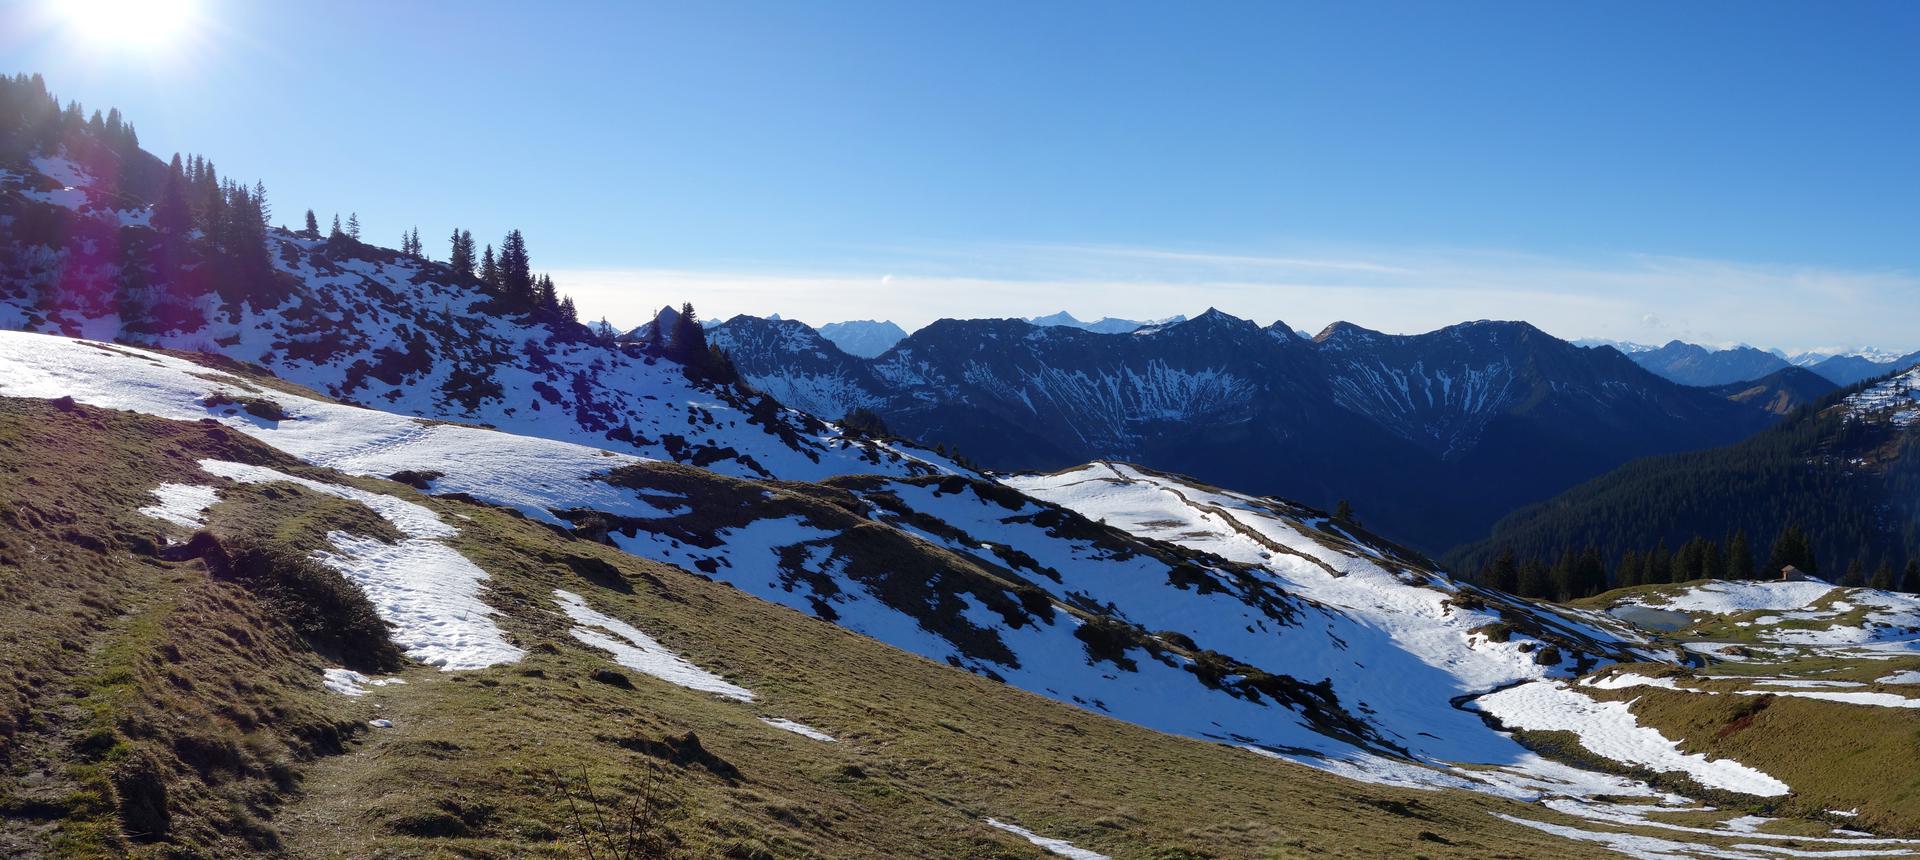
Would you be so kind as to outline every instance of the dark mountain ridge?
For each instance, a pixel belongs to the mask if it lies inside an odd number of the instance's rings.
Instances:
[[[1309,341],[1283,322],[1264,326],[1212,309],[1190,320],[1118,335],[1036,325],[1017,319],[939,320],[870,360],[848,355],[802,324],[740,316],[709,328],[748,382],[799,408],[834,419],[853,409],[869,409],[904,436],[951,446],[991,469],[1050,469],[1098,458],[1124,459],[1255,492],[1282,494],[1327,506],[1349,498],[1369,521],[1432,551],[1472,538],[1505,513],[1639,456],[1724,444],[1744,437],[1772,420],[1763,410],[1656,377],[1616,350],[1578,348],[1523,322],[1475,321],[1416,335],[1388,335],[1345,322],[1333,324]]]

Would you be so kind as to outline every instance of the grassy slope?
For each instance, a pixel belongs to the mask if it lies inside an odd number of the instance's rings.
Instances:
[[[0,851],[30,855],[239,856],[277,849],[298,856],[579,856],[597,826],[576,827],[558,784],[618,797],[650,780],[677,799],[658,827],[694,857],[1043,857],[1035,848],[979,823],[990,814],[1118,857],[1581,856],[1596,853],[1493,818],[1489,812],[1538,812],[1473,795],[1399,791],[1363,785],[1225,747],[1169,737],[1093,715],[911,656],[708,580],[575,539],[493,508],[420,496],[395,483],[352,482],[423,501],[463,528],[455,545],[493,575],[489,596],[514,640],[532,652],[522,664],[463,674],[411,668],[406,683],[351,700],[319,689],[320,658],[248,589],[208,576],[202,561],[168,562],[147,553],[167,526],[134,513],[159,482],[215,483],[193,466],[199,456],[258,462],[331,480],[349,480],[299,466],[221,428],[0,399],[0,666],[0,714]],[[751,706],[720,700],[630,673],[631,691],[590,679],[605,658],[572,642],[548,595],[562,585],[761,695]],[[315,548],[328,527],[379,530],[361,511],[283,485],[227,489],[209,519],[216,535]],[[130,825],[163,792],[167,838],[140,842]],[[826,745],[763,725],[758,716],[790,717],[834,733],[841,742]],[[710,757],[671,751],[691,731]],[[394,720],[390,731],[361,728],[374,715]]]

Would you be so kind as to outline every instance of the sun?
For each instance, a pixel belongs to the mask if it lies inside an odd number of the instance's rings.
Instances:
[[[173,44],[193,22],[198,12],[195,0],[55,0],[53,5],[72,37],[105,48],[136,49],[163,47]]]

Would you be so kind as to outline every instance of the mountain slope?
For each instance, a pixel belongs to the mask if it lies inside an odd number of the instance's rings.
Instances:
[[[854,408],[873,410],[897,433],[960,450],[974,461],[999,469],[1050,469],[1098,458],[1122,459],[1325,506],[1349,498],[1369,521],[1419,546],[1440,549],[1482,533],[1495,518],[1638,456],[1715,445],[1741,438],[1768,421],[1765,412],[1658,379],[1611,350],[1580,350],[1521,323],[1469,323],[1417,336],[1389,336],[1341,322],[1309,341],[1279,322],[1265,329],[1213,310],[1193,320],[1107,336],[1064,326],[1038,327],[1016,320],[942,320],[920,330],[875,360],[830,351],[799,323],[736,317],[710,331],[749,382],[815,414],[837,417]]]
[[[9,669],[0,684],[0,850],[11,856],[574,856],[620,844],[630,819],[659,856],[1045,857],[992,818],[1111,857],[1195,856],[1250,857],[1297,851],[1392,857],[1420,845],[1429,856],[1476,857],[1496,850],[1602,856],[1488,813],[1574,820],[1489,796],[1380,789],[1229,748],[1161,735],[932,664],[683,572],[559,534],[497,508],[305,466],[223,426],[0,397],[1,552],[20,577],[1,579],[0,641]],[[490,623],[524,654],[503,665],[447,671],[417,664],[360,664],[359,678],[338,668],[359,651],[332,647],[267,585],[220,564],[210,549],[272,546],[292,557],[339,552],[341,530],[388,531],[376,508],[407,512],[456,529],[445,545],[481,569]],[[200,520],[206,538],[168,548],[194,530],[150,515],[159,486],[208,486],[210,506],[171,510]],[[276,473],[262,484],[210,475],[201,460]],[[650,663],[605,644],[644,635],[664,660]],[[638,801],[645,818],[616,817],[614,805]],[[358,503],[327,495],[333,487],[366,494]]]
[[[1839,387],[1828,379],[1803,368],[1789,366],[1755,379],[1709,387],[1711,391],[1732,400],[1759,406],[1771,413],[1783,416],[1802,406],[1811,404]]]
[[[0,327],[116,339],[219,354],[270,368],[278,375],[339,398],[423,417],[468,422],[700,465],[732,474],[805,479],[848,473],[930,473],[954,469],[939,458],[844,435],[838,429],[737,386],[699,378],[640,344],[603,341],[582,326],[543,313],[517,310],[446,266],[341,238],[324,240],[273,229],[265,235],[270,268],[254,277],[202,283],[193,276],[223,257],[217,247],[177,240],[146,226],[154,210],[120,183],[119,156],[64,142],[54,151],[0,167],[0,217],[12,224],[0,246]],[[134,262],[98,259],[101,245],[121,246]],[[57,200],[38,190],[52,184],[62,189]]]
[[[1761,553],[1790,523],[1806,530],[1822,571],[1838,576],[1856,562],[1868,574],[1884,563],[1898,571],[1908,559],[1920,558],[1920,476],[1914,455],[1916,407],[1912,396],[1917,370],[1830,395],[1776,426],[1732,446],[1638,461],[1501,520],[1487,539],[1464,548],[1449,559],[1457,569],[1475,569],[1502,549],[1552,558],[1567,548],[1596,544],[1613,561],[1629,550],[1645,553],[1661,541],[1674,547],[1696,535],[1718,539],[1744,530]]]

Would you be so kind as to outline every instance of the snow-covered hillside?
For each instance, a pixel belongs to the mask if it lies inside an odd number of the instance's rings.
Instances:
[[[161,328],[120,318],[125,296],[115,290],[67,289],[71,281],[102,265],[89,234],[134,223],[124,200],[101,193],[89,168],[64,158],[44,157],[32,162],[39,174],[10,173],[0,180],[0,205],[29,216],[54,217],[31,207],[59,206],[75,224],[95,224],[47,245],[8,235],[6,277],[0,279],[0,328],[47,332],[213,353],[270,368],[276,375],[339,398],[396,413],[496,427],[526,435],[571,441],[654,458],[689,462],[729,474],[806,480],[847,473],[918,474],[952,470],[943,460],[846,437],[829,424],[732,386],[691,381],[678,364],[648,354],[636,345],[606,342],[574,324],[504,312],[479,287],[444,266],[354,242],[306,238],[279,230],[269,234],[271,264],[280,276],[274,295],[200,295],[181,324]],[[38,189],[58,182],[64,196],[49,204]],[[100,278],[111,283],[118,277],[102,268]]]
[[[1212,490],[1126,467],[1106,465],[999,486],[964,477],[845,477],[807,491],[740,480],[585,446],[409,417],[299,396],[175,356],[65,337],[0,332],[0,396],[56,398],[184,420],[212,419],[317,465],[373,477],[405,472],[434,492],[456,492],[599,534],[631,553],[682,566],[916,653],[1141,725],[1233,744],[1366,779],[1425,786],[1470,786],[1501,793],[1623,791],[1611,781],[1591,783],[1529,753],[1448,701],[1521,680],[1565,676],[1612,659],[1669,659],[1599,618],[1548,612],[1453,583],[1390,548],[1361,541],[1302,508]]]

